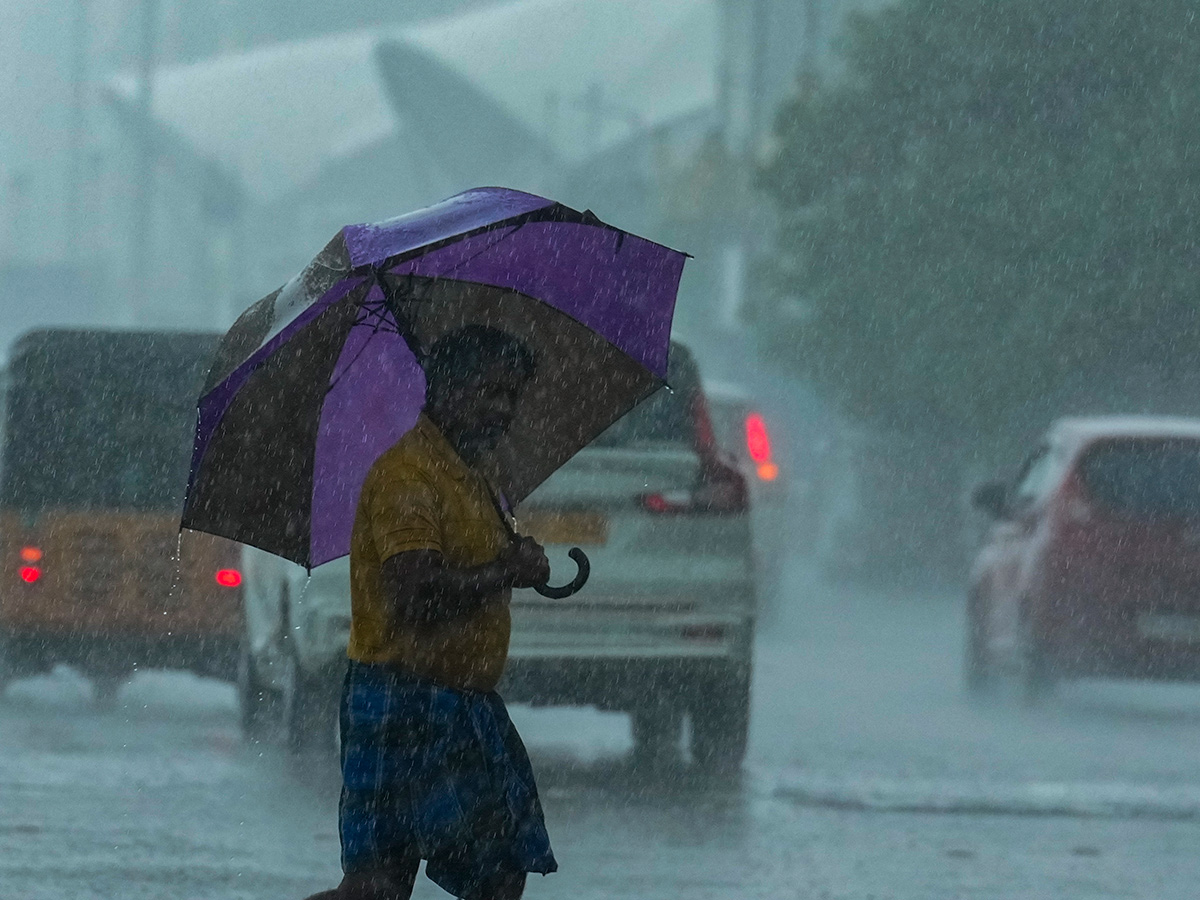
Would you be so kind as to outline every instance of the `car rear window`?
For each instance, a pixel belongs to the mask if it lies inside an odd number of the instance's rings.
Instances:
[[[1084,485],[1094,500],[1117,512],[1134,517],[1200,519],[1200,441],[1185,439],[1128,439],[1102,443],[1087,451],[1080,463],[1080,472]]]
[[[696,444],[693,411],[696,396],[700,389],[699,372],[687,348],[673,343],[668,368],[668,388],[661,389],[619,420],[594,440],[591,446],[612,448],[672,445],[683,445],[692,449]]]
[[[751,409],[744,399],[715,396],[711,393],[707,395],[709,413],[711,417],[717,443],[722,450],[745,456],[745,435],[746,421]]]
[[[10,365],[2,467],[0,471],[0,505],[34,511],[50,508],[159,510],[177,512],[182,506],[195,427],[196,401],[218,339],[213,334],[85,331],[45,331],[24,337]]]

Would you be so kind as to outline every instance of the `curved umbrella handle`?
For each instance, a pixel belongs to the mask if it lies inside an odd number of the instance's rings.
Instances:
[[[590,575],[590,562],[583,550],[577,547],[573,547],[568,552],[569,557],[576,562],[578,569],[576,574],[572,581],[560,587],[551,587],[547,584],[533,587],[535,591],[545,597],[552,599],[564,599],[574,594],[584,587]]]

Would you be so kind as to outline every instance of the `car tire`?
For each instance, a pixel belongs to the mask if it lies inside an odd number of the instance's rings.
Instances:
[[[238,655],[236,685],[239,704],[240,723],[243,736],[246,740],[256,742],[267,738],[279,724],[280,699],[277,692],[271,688],[261,679],[247,640],[243,640]]]
[[[750,684],[748,675],[739,672],[701,679],[693,693],[689,713],[691,729],[691,753],[694,763],[706,773],[730,775],[740,770],[747,750],[750,712]]]
[[[973,591],[967,601],[963,665],[964,685],[968,694],[978,697],[986,693],[992,686],[994,680],[987,640],[987,622],[982,599]]]
[[[1052,660],[1045,643],[1037,636],[1032,611],[1027,604],[1022,606],[1019,623],[1016,666],[1021,700],[1028,707],[1038,706],[1053,693],[1056,680]]]

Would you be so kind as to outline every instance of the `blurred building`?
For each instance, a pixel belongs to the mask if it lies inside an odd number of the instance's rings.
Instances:
[[[162,226],[152,234],[161,260],[197,259],[191,285],[176,284],[169,265],[153,278],[155,299],[169,306],[187,305],[186,293],[200,283],[227,297],[209,304],[215,317],[225,316],[290,276],[345,223],[380,219],[478,184],[499,184],[546,193],[642,231],[655,230],[657,148],[716,128],[718,53],[717,5],[709,0],[610,0],[601,6],[580,0],[543,0],[495,5],[398,29],[374,29],[283,43],[157,70],[149,123],[140,116],[137,78],[129,74],[113,80],[109,96],[128,135],[151,129],[165,171],[158,190]],[[187,193],[227,197],[187,216]]]
[[[7,266],[64,265],[87,270],[93,299],[79,303],[81,322],[102,309],[112,323],[211,328],[288,276],[345,222],[382,218],[475,184],[498,182],[545,192],[688,249],[698,257],[685,282],[681,325],[739,331],[746,309],[746,274],[754,260],[740,252],[757,221],[746,201],[747,166],[777,104],[803,65],[829,65],[829,38],[842,11],[871,0],[418,0],[343,4],[327,0],[0,0],[7,20],[20,26],[0,32],[0,113],[20,126],[0,133],[0,262]],[[150,117],[140,115],[138,74],[144,64],[154,70]],[[139,231],[137,211],[146,197],[153,199]],[[67,295],[59,312],[70,320],[75,300]]]

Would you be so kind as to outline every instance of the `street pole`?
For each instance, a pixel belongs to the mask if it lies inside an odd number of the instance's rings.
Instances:
[[[822,48],[821,0],[806,0],[805,11],[804,50],[800,68],[802,76],[806,79],[815,79],[819,66],[819,58]]]
[[[770,0],[754,0],[751,28],[749,95],[750,106],[748,136],[746,149],[751,157],[757,153],[766,130],[768,52],[770,37]]]
[[[87,151],[87,89],[89,45],[89,5],[88,0],[74,0],[70,46],[70,74],[71,94],[68,168],[64,209],[65,223],[66,257],[77,257],[83,249],[81,243],[86,225],[81,221],[86,205],[83,196],[84,155]]]
[[[137,118],[137,148],[134,177],[134,202],[130,259],[130,304],[133,324],[141,324],[147,312],[149,288],[149,271],[153,254],[152,226],[156,164],[152,115],[153,95],[153,76],[156,63],[158,0],[140,0],[141,38],[139,52],[139,73],[136,102]]]

